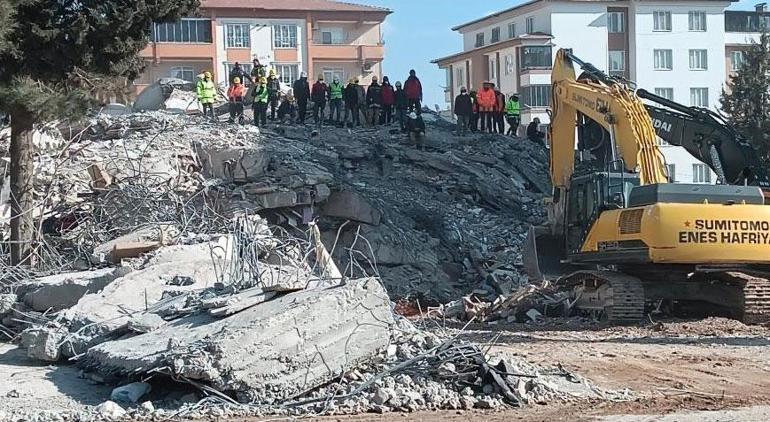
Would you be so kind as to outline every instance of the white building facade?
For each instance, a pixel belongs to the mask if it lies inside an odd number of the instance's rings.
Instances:
[[[545,126],[549,121],[546,111],[550,105],[550,70],[558,48],[571,48],[576,56],[610,74],[625,77],[645,89],[683,104],[717,109],[728,71],[725,61],[726,53],[725,10],[732,2],[727,0],[629,0],[625,1],[547,0],[534,0],[495,14],[452,28],[463,36],[464,52],[434,61],[442,68],[447,69],[447,99],[454,98],[461,86],[479,87],[484,80],[494,81],[504,94],[519,93],[523,103],[522,126],[538,116]],[[674,181],[686,183],[714,183],[716,178],[706,166],[679,147],[661,145]]]

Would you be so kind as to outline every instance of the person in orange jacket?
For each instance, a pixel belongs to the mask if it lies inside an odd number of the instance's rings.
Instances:
[[[243,100],[247,92],[247,90],[241,82],[240,77],[235,77],[233,80],[233,84],[228,88],[227,95],[229,102],[229,107],[230,117],[228,121],[230,123],[235,122],[235,119],[243,116]]]
[[[481,122],[481,132],[494,132],[494,119],[493,117],[497,102],[497,98],[495,92],[492,88],[493,85],[488,81],[483,82],[483,87],[477,94],[477,101],[479,110],[479,114]]]

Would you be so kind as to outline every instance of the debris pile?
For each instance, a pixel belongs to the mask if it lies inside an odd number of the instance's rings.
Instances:
[[[595,397],[606,394],[588,382],[560,369],[538,368],[516,360],[493,361],[476,345],[426,334],[393,313],[393,299],[415,299],[428,304],[444,303],[467,294],[490,303],[484,314],[504,319],[516,314],[520,288],[545,296],[546,290],[531,286],[522,269],[521,250],[529,226],[545,219],[540,201],[549,190],[545,173],[547,153],[535,143],[494,135],[455,138],[441,119],[425,114],[433,128],[423,151],[415,149],[404,136],[388,127],[349,130],[330,127],[314,133],[302,126],[277,126],[265,131],[246,126],[216,124],[201,117],[155,111],[135,114],[97,114],[81,127],[59,130],[71,138],[59,152],[37,154],[35,186],[42,237],[36,248],[36,268],[0,266],[0,332],[10,340],[19,340],[29,358],[47,362],[76,362],[91,381],[117,386],[111,400],[72,418],[167,417],[170,409],[192,416],[282,415],[486,408]],[[191,397],[169,399],[170,381],[196,390]]]

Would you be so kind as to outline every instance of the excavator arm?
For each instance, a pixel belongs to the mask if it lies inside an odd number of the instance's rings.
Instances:
[[[567,187],[575,170],[576,122],[581,114],[608,131],[612,158],[610,164],[615,167],[606,170],[638,172],[641,184],[667,183],[667,178],[664,158],[657,145],[655,130],[645,106],[632,91],[589,64],[583,62],[572,54],[570,50],[560,49],[557,53],[552,73],[552,84],[551,149],[551,175],[555,187],[563,189]],[[592,76],[591,80],[576,80],[573,62]]]
[[[654,127],[659,137],[670,144],[683,147],[693,156],[708,166],[716,173],[721,184],[748,185],[770,188],[770,178],[761,164],[753,147],[740,133],[718,115],[707,109],[695,107],[688,107],[641,89],[636,95],[657,105],[646,104],[646,107],[652,119]]]

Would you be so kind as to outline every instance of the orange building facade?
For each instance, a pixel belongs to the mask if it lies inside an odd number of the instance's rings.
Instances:
[[[312,81],[323,74],[327,80],[336,77],[343,81],[356,77],[364,84],[368,84],[373,76],[381,76],[385,50],[380,27],[391,11],[386,9],[325,0],[203,0],[197,16],[183,19],[179,22],[154,25],[150,44],[140,53],[146,64],[144,73],[133,84],[137,93],[160,78],[171,77],[194,81],[197,75],[205,71],[211,71],[217,84],[226,84],[231,67],[237,62],[249,73],[254,58],[258,58],[261,64],[274,68],[282,82],[290,85],[304,71]]]

